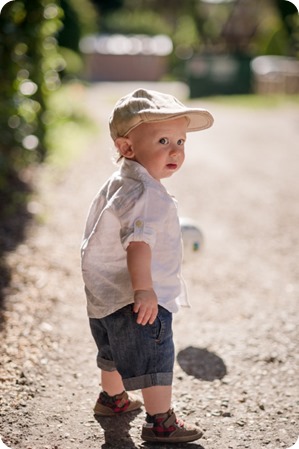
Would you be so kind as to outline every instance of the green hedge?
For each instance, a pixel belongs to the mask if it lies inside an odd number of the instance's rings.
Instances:
[[[1,105],[0,114],[0,200],[10,194],[12,181],[21,177],[23,169],[29,165],[43,160],[46,153],[44,142],[46,125],[48,120],[46,102],[47,96],[59,87],[60,83],[59,72],[64,69],[65,65],[63,58],[59,55],[57,43],[55,36],[62,25],[63,12],[56,0],[15,0],[5,5],[0,16],[0,101]]]

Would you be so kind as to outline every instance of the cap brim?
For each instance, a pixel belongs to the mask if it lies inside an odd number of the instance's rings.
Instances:
[[[214,120],[212,115],[208,111],[204,109],[194,108],[187,108],[185,109],[176,110],[170,111],[172,110],[163,111],[161,108],[158,112],[149,110],[145,110],[140,113],[135,123],[126,131],[125,135],[128,135],[132,130],[138,126],[143,123],[157,122],[174,119],[181,117],[186,117],[188,120],[188,125],[187,132],[199,131],[202,130],[207,129],[213,125]]]

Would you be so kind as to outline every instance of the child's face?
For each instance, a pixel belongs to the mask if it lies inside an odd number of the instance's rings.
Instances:
[[[143,123],[129,133],[128,137],[131,144],[132,155],[130,158],[138,162],[147,169],[151,176],[158,180],[169,177],[178,170],[182,166],[185,157],[184,148],[188,123],[185,117],[154,123]]]

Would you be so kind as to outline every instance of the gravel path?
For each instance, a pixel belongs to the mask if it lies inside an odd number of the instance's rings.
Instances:
[[[207,106],[215,116],[215,126],[209,131],[188,135],[186,162],[181,171],[165,183],[178,200],[180,215],[195,220],[204,234],[204,245],[200,254],[189,256],[183,265],[193,309],[185,309],[175,316],[174,329],[177,353],[173,400],[175,409],[181,411],[182,417],[199,424],[205,431],[204,437],[197,443],[174,446],[188,449],[289,448],[296,442],[298,435],[298,301],[299,279],[298,267],[299,179],[299,107],[287,104],[278,108],[249,110],[193,100],[195,104]],[[98,392],[98,374],[95,364],[96,351],[88,327],[80,270],[79,246],[89,203],[97,190],[114,169],[110,160],[107,124],[108,113],[119,96],[138,86],[101,84],[84,91],[74,89],[74,93],[99,124],[99,133],[66,173],[54,173],[48,168],[42,169],[36,182],[40,194],[30,208],[38,213],[39,220],[28,228],[26,239],[5,260],[12,271],[12,280],[6,291],[5,324],[1,332],[0,378],[1,384],[0,436],[10,449],[83,449],[104,448],[132,449],[152,446],[142,443],[139,436],[144,414],[96,420],[91,411]],[[173,93],[186,102],[184,87],[178,84],[150,86]],[[154,445],[160,448],[173,445]]]

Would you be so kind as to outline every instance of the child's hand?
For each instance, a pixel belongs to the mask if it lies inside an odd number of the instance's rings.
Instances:
[[[153,324],[157,316],[158,310],[158,304],[157,297],[153,289],[147,290],[136,290],[134,293],[134,307],[133,309],[135,313],[138,313],[137,319],[137,323],[143,325],[149,324]]]

